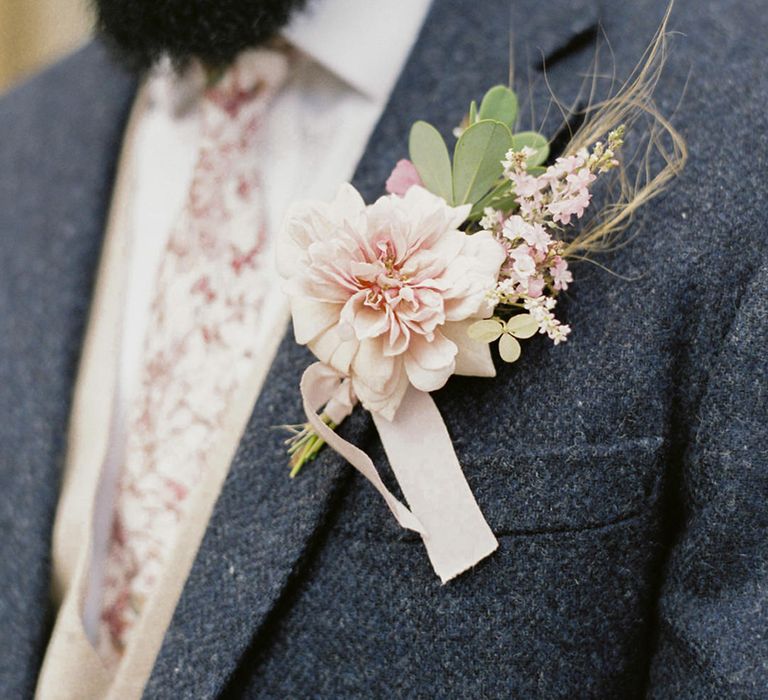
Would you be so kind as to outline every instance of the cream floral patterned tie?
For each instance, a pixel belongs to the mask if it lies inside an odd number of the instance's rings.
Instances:
[[[105,566],[99,652],[109,664],[120,658],[148,598],[154,591],[185,516],[185,508],[207,467],[207,454],[222,436],[225,411],[248,374],[255,353],[254,338],[267,282],[265,253],[266,241],[259,174],[251,166],[255,159],[247,156],[257,144],[268,105],[283,83],[289,70],[287,53],[270,49],[260,49],[242,54],[234,65],[201,98],[202,141],[185,205],[173,227],[159,267],[143,354],[140,388],[129,409],[125,456],[117,490],[114,516]]]

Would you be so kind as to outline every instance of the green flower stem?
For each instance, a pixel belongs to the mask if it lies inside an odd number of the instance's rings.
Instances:
[[[286,442],[290,459],[289,463],[291,467],[290,478],[295,478],[304,465],[315,458],[325,444],[325,440],[318,435],[309,423],[286,427],[295,433]],[[326,414],[321,414],[320,418],[331,430],[335,430],[337,426]]]

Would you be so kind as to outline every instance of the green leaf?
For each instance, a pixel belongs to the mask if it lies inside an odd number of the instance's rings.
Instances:
[[[466,332],[471,339],[485,343],[490,343],[500,337],[504,329],[504,325],[499,319],[488,319],[478,321],[470,325]]]
[[[504,206],[498,206],[511,197],[513,203],[516,195],[511,189],[511,184],[507,179],[493,189],[479,201],[475,203],[470,213],[469,218],[478,217],[482,216],[485,208],[491,206],[498,209],[504,210]]]
[[[495,209],[508,213],[517,206],[517,195],[513,191],[512,193],[493,201],[491,205]]]
[[[549,145],[546,138],[542,135],[536,132],[530,131],[515,133],[512,138],[512,147],[515,151],[519,151],[526,147],[532,148],[536,153],[527,159],[526,163],[529,168],[540,165],[545,162],[549,155]]]
[[[470,125],[474,124],[477,120],[478,117],[477,112],[477,104],[475,100],[472,100],[470,106],[468,121]]]
[[[506,324],[506,332],[511,334],[516,337],[523,339],[532,337],[539,329],[539,323],[529,314],[519,314],[510,318]]]
[[[512,137],[509,128],[503,123],[493,120],[481,120],[467,128],[457,142],[454,153],[453,164],[453,205],[478,202],[495,185],[503,172],[502,160],[511,146]]]
[[[509,88],[503,85],[497,85],[488,90],[483,98],[480,107],[478,116],[480,120],[485,119],[493,119],[501,122],[512,128],[517,117],[518,109],[518,101],[515,93]]]
[[[418,121],[412,126],[409,139],[409,148],[410,158],[416,168],[423,183],[428,190],[450,202],[452,198],[452,184],[450,156],[446,145],[440,133],[431,125],[424,121]]]
[[[499,350],[501,358],[508,363],[513,363],[521,356],[521,347],[519,342],[512,336],[508,334],[504,334],[499,341]]]

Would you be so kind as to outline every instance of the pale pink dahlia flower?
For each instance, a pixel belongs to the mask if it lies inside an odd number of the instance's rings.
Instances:
[[[469,213],[471,206],[451,207],[442,199],[415,185],[402,197],[387,195],[368,207],[353,186],[343,185],[332,203],[306,202],[291,208],[278,243],[278,270],[287,280],[286,290],[290,296],[296,341],[309,347],[320,360],[351,379],[354,392],[366,408],[392,420],[409,384],[426,393],[442,387],[453,373],[477,376],[495,376],[488,345],[470,339],[465,332],[472,319],[488,317],[492,310],[486,294],[494,288],[506,253],[488,231],[468,235],[458,229]]]

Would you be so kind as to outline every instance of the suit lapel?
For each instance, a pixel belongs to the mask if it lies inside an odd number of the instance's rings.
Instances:
[[[340,457],[327,449],[294,480],[288,480],[283,436],[273,426],[301,420],[302,412],[298,389],[300,376],[313,357],[306,349],[296,346],[290,331],[283,341],[240,444],[145,691],[145,697],[175,696],[205,698],[219,696],[241,657],[290,580],[301,571],[302,562],[333,507],[334,496],[352,473]],[[412,54],[352,180],[368,202],[380,195],[392,165],[407,153],[408,128],[417,119],[429,120],[445,133],[461,121],[466,104],[484,87],[508,81],[509,53],[509,5],[508,0],[481,3],[435,0]],[[357,409],[339,431],[347,439],[361,447],[375,433],[367,413]]]
[[[47,639],[51,530],[57,499],[72,392],[122,133],[135,87],[133,81],[113,66],[99,45],[93,44],[15,91],[0,103],[0,246],[0,358],[0,529],[0,646],[0,669],[5,697],[30,697]]]

